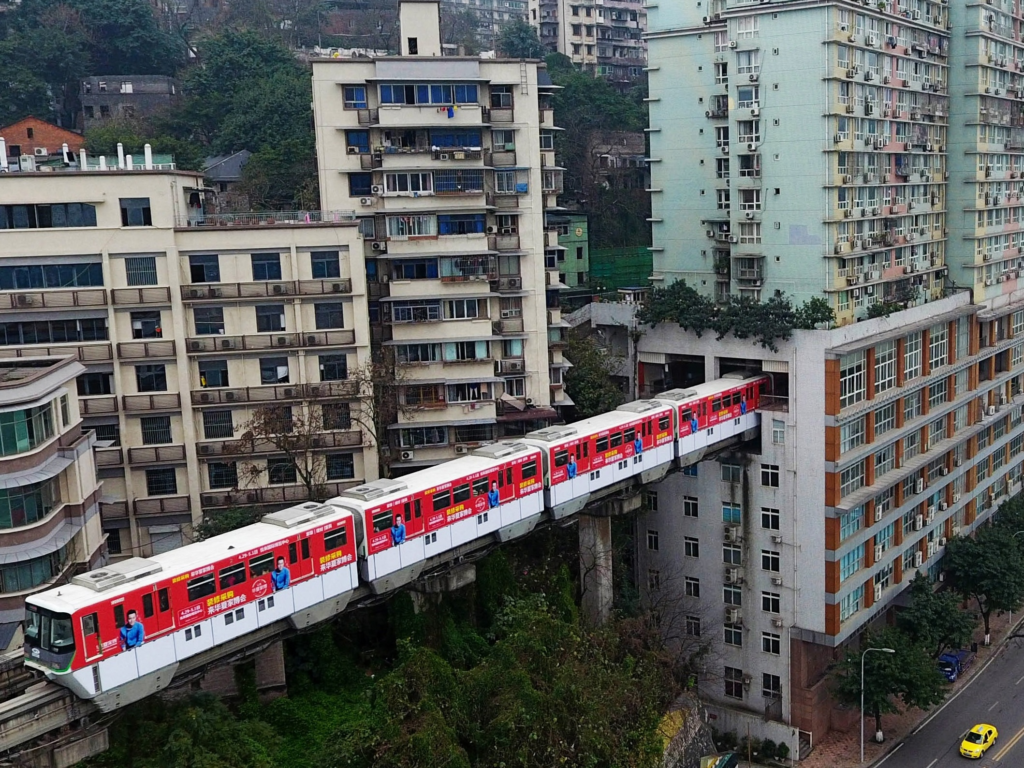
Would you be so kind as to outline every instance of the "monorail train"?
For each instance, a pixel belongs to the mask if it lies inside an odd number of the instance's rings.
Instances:
[[[572,424],[535,431],[516,441],[482,446],[469,455],[395,479],[374,481],[355,487],[324,503],[307,503],[265,515],[261,522],[151,558],[132,558],[71,578],[70,582],[30,597],[26,600],[25,663],[108,712],[161,690],[170,683],[182,661],[218,646],[242,647],[259,629],[283,620],[300,629],[342,612],[360,584],[381,595],[419,577],[429,559],[484,537],[505,541],[530,533],[544,514],[556,519],[580,511],[599,489],[636,476],[644,483],[662,478],[678,458],[691,463],[713,444],[757,426],[760,397],[768,381],[766,376],[729,376],[685,390],[672,390]]]

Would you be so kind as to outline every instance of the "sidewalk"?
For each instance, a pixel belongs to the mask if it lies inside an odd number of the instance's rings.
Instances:
[[[840,768],[859,765],[859,730],[855,720],[855,727],[849,732],[833,731],[815,745],[807,759],[799,763],[800,768]],[[882,719],[885,742],[879,745],[873,741],[874,722],[870,715],[865,722],[865,765],[871,765],[907,736],[932,710],[911,709],[897,715],[885,715]],[[975,633],[975,641],[979,643],[977,658],[968,671],[954,684],[949,687],[949,696],[953,695],[979,672],[1000,648],[1008,633],[1009,616],[1004,615],[991,618],[992,644],[987,647],[981,645],[984,635],[980,627]],[[1024,612],[1015,615],[1015,624],[1024,621]]]

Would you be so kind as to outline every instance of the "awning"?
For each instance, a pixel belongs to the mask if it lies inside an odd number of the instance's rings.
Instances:
[[[73,459],[55,455],[40,466],[31,469],[18,472],[7,473],[0,475],[0,488],[15,488],[44,481],[53,478],[73,463]]]
[[[549,420],[560,418],[557,412],[552,408],[542,406],[540,407],[529,407],[522,411],[517,411],[507,412],[498,418],[499,421],[504,422],[516,421]]]

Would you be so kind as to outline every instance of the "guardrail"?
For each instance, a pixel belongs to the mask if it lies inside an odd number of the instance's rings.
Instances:
[[[177,217],[175,227],[182,228],[250,227],[271,225],[282,226],[298,226],[314,224],[338,224],[355,222],[355,211],[316,211],[274,211],[231,213],[205,213],[197,215]]]

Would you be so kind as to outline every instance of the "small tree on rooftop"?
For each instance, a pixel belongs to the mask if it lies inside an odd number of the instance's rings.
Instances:
[[[504,56],[509,58],[530,59],[542,59],[545,54],[545,49],[538,36],[537,31],[533,26],[521,19],[515,19],[503,25],[497,41],[498,51]]]

